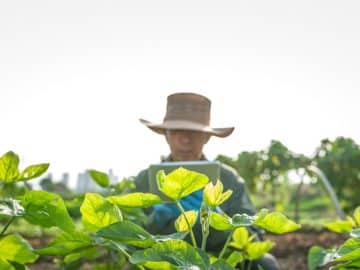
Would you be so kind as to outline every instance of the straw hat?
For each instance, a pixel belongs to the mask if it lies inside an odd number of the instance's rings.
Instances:
[[[142,123],[155,132],[161,134],[165,134],[165,131],[170,129],[192,130],[205,132],[218,137],[228,137],[233,131],[235,127],[215,128],[210,127],[210,115],[211,101],[204,96],[193,93],[174,93],[176,94],[169,95],[167,99],[167,108],[163,123],[157,124],[143,119],[139,119],[141,123]]]

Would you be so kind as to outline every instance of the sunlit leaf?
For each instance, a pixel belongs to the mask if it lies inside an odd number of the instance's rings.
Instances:
[[[88,173],[95,182],[102,187],[108,187],[110,183],[110,181],[109,177],[106,173],[91,169],[90,170],[89,168]]]
[[[122,215],[120,210],[117,206],[112,204],[104,199],[103,197],[98,194],[92,193],[87,193],[84,200],[82,206],[81,204],[80,210],[82,214],[82,222],[85,228],[91,232],[95,232],[102,228],[114,223],[118,222],[122,220]]]
[[[20,236],[12,234],[4,237],[0,238],[0,257],[2,260],[13,261],[21,264],[34,262],[38,257],[34,252],[30,244]]]
[[[115,204],[119,206],[120,207],[141,207],[143,208],[152,206],[156,204],[161,203],[161,201],[160,197],[154,194],[149,193],[133,192],[135,193],[124,194],[126,195],[110,196],[106,198],[106,199],[113,204]]]
[[[195,224],[197,220],[198,214],[198,212],[193,210],[189,211],[187,211],[179,216],[176,220],[175,223],[175,227],[178,232],[189,231]],[[190,227],[190,229],[186,221],[186,219],[188,220]]]
[[[274,243],[268,240],[265,241],[249,243],[246,247],[246,251],[247,255],[250,260],[254,260],[258,259],[263,256],[270,250],[271,250],[274,245]]]
[[[302,227],[298,224],[289,219],[283,214],[279,212],[273,212],[265,215],[257,216],[257,217],[253,224],[258,226],[266,230],[271,232],[280,234],[294,231]]]
[[[182,198],[194,192],[199,189],[203,188],[208,182],[209,180],[207,176],[203,174],[193,171],[188,170],[181,167],[176,169],[167,175],[161,169],[157,174],[157,184],[160,191],[173,200],[178,201]]]
[[[218,179],[215,185],[211,182],[210,182],[205,186],[204,191],[204,201],[207,205],[211,207],[215,207],[220,205],[224,202],[232,195],[232,191],[231,190],[227,190],[227,191],[223,193],[223,185],[221,181],[219,180]]]
[[[28,166],[25,170],[21,172],[20,176],[18,177],[17,181],[26,181],[40,176],[46,172],[49,166],[49,164],[47,163],[43,163],[41,164],[37,164]]]
[[[75,227],[74,223],[69,214],[65,206],[63,199],[59,195],[52,193],[44,191],[29,191],[22,197],[21,201],[24,208],[25,212],[24,218],[30,223],[44,227],[49,227],[56,226],[65,231],[69,232],[73,231]]]
[[[209,222],[210,226],[217,230],[223,231],[226,230],[230,230],[234,227],[233,226],[231,222],[231,218],[229,217],[225,214],[220,214],[215,212],[211,212],[210,215]]]
[[[10,151],[6,153],[1,157],[0,158],[0,181],[4,181],[6,183],[10,183],[15,181],[19,176],[19,172],[18,167],[19,163],[19,159],[18,155],[11,151]]]
[[[325,224],[325,227],[332,231],[339,233],[349,233],[352,229],[352,222],[349,220],[339,220],[337,221]]]

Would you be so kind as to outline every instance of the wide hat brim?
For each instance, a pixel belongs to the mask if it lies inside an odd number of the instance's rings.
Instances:
[[[194,122],[190,121],[182,120],[169,120],[159,124],[148,121],[143,119],[139,119],[141,123],[145,125],[150,129],[155,132],[159,134],[165,134],[166,130],[178,129],[185,130],[191,130],[204,132],[218,137],[226,137],[230,135],[234,130],[234,127],[217,128],[213,128],[209,126]]]

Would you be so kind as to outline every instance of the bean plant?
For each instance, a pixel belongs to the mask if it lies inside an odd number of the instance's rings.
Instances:
[[[181,167],[167,174],[160,170],[157,175],[158,189],[169,198],[171,203],[177,204],[181,212],[174,224],[176,232],[169,235],[154,235],[149,233],[137,219],[132,219],[131,210],[150,207],[160,203],[168,203],[155,194],[134,192],[118,195],[112,193],[105,195],[94,193],[86,193],[80,208],[81,216],[80,224],[71,218],[61,197],[55,193],[38,190],[29,190],[18,198],[6,197],[0,198],[0,214],[9,218],[0,232],[0,269],[12,270],[27,269],[27,265],[34,262],[41,256],[53,256],[60,269],[80,269],[84,263],[93,265],[93,269],[123,269],[127,268],[144,269],[192,269],[209,270],[245,269],[245,261],[251,262],[261,257],[275,245],[269,241],[254,241],[254,236],[249,233],[248,227],[258,227],[271,232],[280,234],[297,230],[300,226],[279,212],[270,212],[264,209],[253,216],[241,213],[230,216],[216,209],[232,195],[231,189],[224,191],[221,181],[210,182],[207,176]],[[18,168],[19,162],[18,156],[11,151],[0,158],[0,183],[26,181],[39,176],[47,170],[48,164],[31,165],[21,172]],[[29,243],[18,234],[8,234],[7,230],[15,218],[23,218],[29,223],[45,228],[56,227],[58,232],[50,243],[34,250]],[[228,238],[222,250],[217,254],[206,251],[206,243],[210,232],[209,228],[227,232]],[[199,189],[203,189],[203,201],[200,211],[185,211],[180,204],[181,199]],[[92,177],[105,188],[109,186],[106,175],[98,171],[91,170]],[[202,226],[202,243],[198,246],[193,233],[193,226],[199,222]],[[186,236],[190,236],[190,242],[185,241]]]
[[[313,270],[318,269],[322,267],[330,267],[326,269],[336,270],[355,269],[360,269],[360,205],[354,211],[353,216],[348,216],[346,220],[340,220],[333,222],[325,224],[326,228],[337,233],[344,233],[349,235],[349,237],[341,246],[327,249],[319,246],[314,246],[309,250],[308,259],[308,264],[309,270]]]

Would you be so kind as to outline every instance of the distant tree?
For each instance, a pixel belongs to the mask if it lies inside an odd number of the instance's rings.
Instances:
[[[342,206],[346,212],[354,208],[360,204],[360,146],[351,139],[350,138],[338,137],[333,141],[326,139],[322,140],[321,145],[317,148],[313,163],[322,170],[328,178],[341,202]]]

